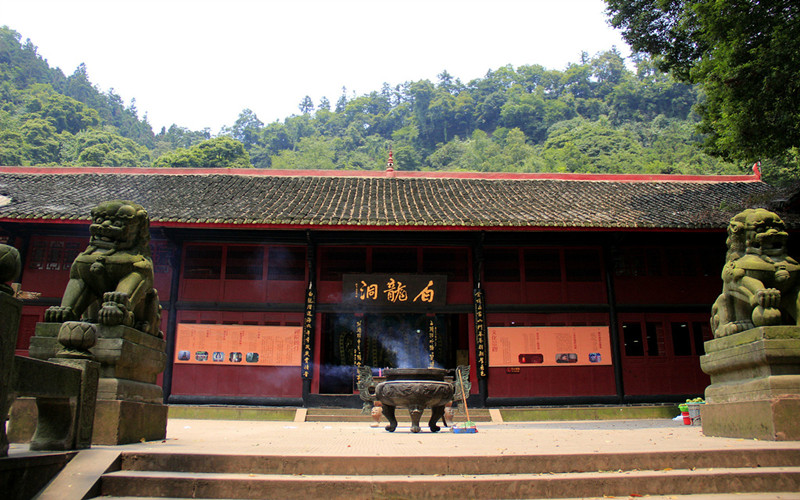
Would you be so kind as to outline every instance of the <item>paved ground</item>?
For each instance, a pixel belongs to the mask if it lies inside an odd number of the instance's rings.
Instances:
[[[609,452],[699,450],[762,448],[800,448],[800,441],[778,442],[704,436],[700,426],[687,426],[671,420],[572,421],[511,423],[477,423],[478,432],[474,434],[455,434],[446,429],[432,434],[426,426],[421,433],[411,433],[407,423],[402,422],[393,434],[380,427],[370,427],[368,423],[343,423],[236,421],[169,419],[166,440],[111,447],[94,445],[94,449],[144,450],[154,452],[339,456],[408,456],[412,455],[443,456],[460,456],[522,454],[564,454]],[[11,454],[26,453],[27,445],[11,444]]]

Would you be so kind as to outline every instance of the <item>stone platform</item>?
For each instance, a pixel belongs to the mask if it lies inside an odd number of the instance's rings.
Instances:
[[[130,327],[97,325],[97,341],[90,351],[101,364],[101,379],[121,379],[141,382],[147,384],[155,384],[158,374],[162,372],[166,366],[165,341]],[[29,353],[31,357],[39,359],[50,359],[62,348],[57,339],[62,323],[37,323],[34,337],[31,338]]]
[[[800,328],[792,326],[773,326],[752,329],[732,335],[711,340],[705,343],[706,354],[700,358],[701,367],[711,378],[711,385],[707,387],[705,394],[707,403],[701,406],[701,418],[704,431],[707,435],[775,440],[800,440],[800,421],[797,417],[800,412]]]
[[[97,343],[89,350],[100,363],[100,376],[95,417],[95,425],[92,443],[108,445],[165,439],[168,409],[163,403],[163,392],[156,379],[166,366],[165,340],[129,327],[97,325]],[[38,323],[30,345],[30,357],[44,359],[52,358],[61,347],[57,339],[62,323]],[[35,411],[25,399],[17,402],[12,410],[12,418],[28,418]],[[27,431],[22,424],[11,424],[12,440],[25,441]]]

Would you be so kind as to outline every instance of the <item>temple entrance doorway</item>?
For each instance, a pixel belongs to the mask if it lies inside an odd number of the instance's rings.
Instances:
[[[360,315],[352,314],[324,314],[320,359],[320,394],[353,394],[356,389],[356,365],[372,366],[376,375],[385,368],[426,368],[431,366],[448,369],[454,368],[459,364],[467,364],[468,350],[467,314],[432,314],[410,313],[368,314]]]

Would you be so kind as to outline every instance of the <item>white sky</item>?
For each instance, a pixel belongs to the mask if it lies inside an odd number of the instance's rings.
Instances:
[[[233,123],[244,108],[251,108],[265,124],[298,113],[298,103],[308,94],[316,105],[324,95],[334,104],[346,86],[350,97],[380,90],[384,81],[392,85],[429,78],[433,83],[444,69],[465,83],[503,65],[539,64],[547,68],[561,70],[569,63],[579,61],[581,50],[593,55],[615,46],[627,57],[630,51],[618,33],[607,25],[603,0],[77,0],[0,0],[0,25],[7,25],[38,46],[40,55],[69,76],[81,62],[86,64],[90,81],[103,91],[113,88],[127,105],[135,97],[140,118],[146,113],[155,132],[173,123],[194,130],[210,127],[212,134]]]

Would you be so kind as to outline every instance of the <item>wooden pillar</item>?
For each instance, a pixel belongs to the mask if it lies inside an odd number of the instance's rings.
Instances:
[[[316,243],[312,240],[310,232],[307,232],[307,252],[306,252],[308,275],[308,285],[306,291],[306,296],[304,310],[301,362],[302,392],[304,406],[306,406],[310,395],[314,369],[314,342],[315,320],[316,296],[315,282],[316,270]]]
[[[615,245],[606,243],[603,248],[603,252],[606,281],[607,298],[609,307],[609,327],[612,361],[614,372],[616,393],[620,404],[624,403],[624,386],[622,366],[621,346],[616,304],[614,277],[615,273],[614,260],[613,256],[615,251]]]

